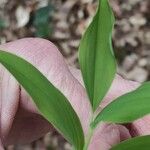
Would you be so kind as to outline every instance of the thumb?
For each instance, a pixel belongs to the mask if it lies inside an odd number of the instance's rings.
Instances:
[[[25,59],[33,65],[38,69],[49,79],[51,83],[59,89],[67,98],[78,115],[82,125],[85,135],[86,135],[88,129],[91,112],[90,102],[87,100],[87,96],[84,88],[78,81],[70,72],[62,56],[56,47],[50,42],[46,40],[37,38],[27,38],[5,44],[0,46],[0,49],[8,51],[17,55]],[[6,139],[7,140],[9,136],[10,130],[12,135],[16,135],[16,139],[20,140],[21,139],[18,135],[20,130],[21,135],[25,134],[26,136],[23,141],[30,141],[37,138],[41,136],[40,129],[43,127],[38,124],[32,124],[32,127],[37,128],[36,133],[33,137],[29,131],[32,132],[31,127],[26,120],[21,119],[23,114],[26,118],[32,115],[39,114],[39,113],[35,105],[29,100],[30,98],[26,92],[25,92],[21,86],[19,89],[19,86],[15,79],[2,67],[0,65],[0,73],[2,76],[2,81],[3,85],[0,85],[0,95],[3,94],[0,98],[0,102],[2,107],[1,112],[1,130],[3,136],[2,140]],[[36,120],[34,119],[30,119],[31,122]],[[13,136],[11,136],[11,139],[14,139]],[[24,112],[20,114],[21,110]]]

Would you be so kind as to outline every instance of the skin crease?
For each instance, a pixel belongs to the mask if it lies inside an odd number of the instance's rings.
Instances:
[[[55,46],[49,41],[37,38],[27,38],[12,42],[8,43],[0,46],[0,49],[9,51],[22,57],[31,63],[36,67],[66,96],[75,110],[78,115],[82,125],[84,131],[85,137],[87,134],[88,128],[92,113],[90,104],[87,97],[85,89],[83,86],[83,82],[81,78],[81,74],[79,70],[72,68],[67,66],[62,56]],[[33,102],[30,99],[30,97],[25,91],[2,65],[0,65],[0,150],[3,150],[2,145],[6,145],[20,143],[27,143],[33,141],[46,134],[49,130],[54,130],[52,126],[41,116]],[[114,145],[122,141],[131,137],[131,134],[135,136],[140,135],[150,134],[150,120],[149,115],[131,124],[128,130],[125,126],[121,125],[109,124],[103,123],[96,128],[93,135],[88,150],[108,150]],[[98,110],[99,111],[107,105],[114,99],[121,95],[133,90],[139,86],[138,83],[126,80],[117,75],[107,95]]]

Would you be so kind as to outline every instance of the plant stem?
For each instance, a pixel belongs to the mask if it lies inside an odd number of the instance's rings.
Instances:
[[[93,134],[93,131],[90,126],[89,131],[87,137],[85,141],[85,144],[83,150],[88,150],[88,147],[91,140],[91,138]]]

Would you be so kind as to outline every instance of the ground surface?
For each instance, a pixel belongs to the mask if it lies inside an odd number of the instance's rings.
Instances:
[[[95,11],[97,4],[96,0],[29,0],[0,0],[0,43],[3,43],[25,37],[34,36],[40,36],[50,40],[54,42],[59,48],[62,53],[66,59],[67,63],[75,67],[79,67],[77,57],[77,51],[80,39],[86,28],[90,22]],[[141,82],[145,81],[150,79],[150,10],[150,0],[110,0],[115,13],[116,18],[116,22],[115,29],[113,35],[113,39],[114,47],[117,59],[119,63],[118,72],[123,76],[129,79]],[[49,133],[49,134],[37,141],[29,145],[21,145],[11,146],[6,149],[13,150],[44,150],[48,149],[65,150],[69,150],[70,146],[56,133]],[[41,11],[40,11],[43,7],[48,6],[49,2],[49,7],[48,9],[49,15],[43,15]],[[48,31],[43,31],[43,22],[38,18],[45,18],[46,29],[48,26]],[[41,17],[36,17],[39,15]]]

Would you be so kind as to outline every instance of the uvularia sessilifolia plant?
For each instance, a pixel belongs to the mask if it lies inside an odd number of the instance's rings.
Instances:
[[[99,0],[99,3],[96,14],[94,17],[92,22],[86,31],[80,43],[79,50],[79,61],[84,82],[85,86],[93,112],[93,116],[90,123],[88,136],[84,138],[83,130],[79,119],[76,113],[67,99],[57,88],[53,86],[51,82],[35,68],[35,67],[25,60],[13,54],[6,52],[3,50],[0,51],[0,62],[18,81],[30,95],[37,106],[42,115],[60,132],[73,147],[73,149],[80,150],[87,150],[93,133],[98,124],[102,122],[117,123],[127,123],[132,122],[137,119],[142,117],[150,112],[150,84],[149,82],[142,84],[139,88],[116,99],[107,106],[97,115],[95,113],[98,107],[101,103],[104,97],[107,93],[114,79],[116,72],[116,63],[113,51],[112,44],[112,32],[114,24],[114,16],[111,8],[107,0]],[[150,136],[141,136],[143,137],[138,137],[127,140],[113,147],[111,150],[148,150],[150,146]]]

